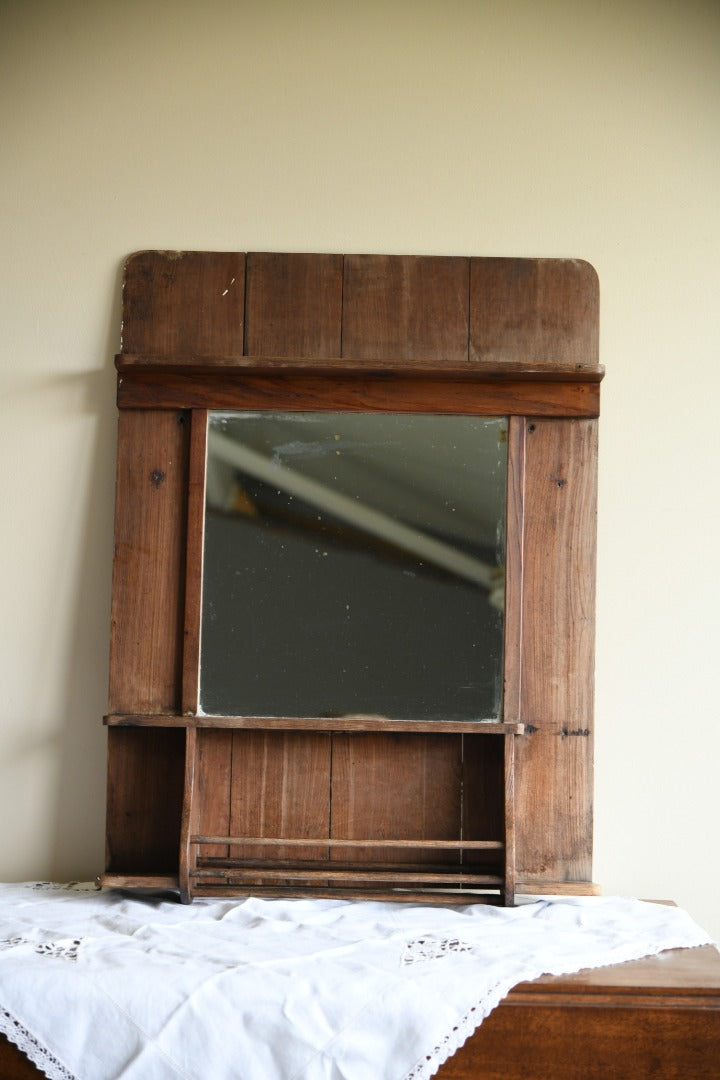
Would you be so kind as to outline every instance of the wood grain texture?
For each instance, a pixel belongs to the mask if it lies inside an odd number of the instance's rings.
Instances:
[[[163,726],[167,727],[186,726],[196,726],[200,728],[302,731],[390,731],[400,733],[417,732],[451,733],[464,734],[471,733],[488,736],[523,733],[524,726],[520,723],[462,720],[419,720],[389,719],[384,717],[359,715],[345,715],[330,717],[257,717],[202,714],[197,716],[180,716],[176,714],[158,714],[110,714],[104,718],[106,726]]]
[[[242,352],[244,320],[245,255],[240,253],[142,251],[131,256],[126,262],[124,274],[122,351],[132,353],[145,352],[168,356],[185,352],[200,356]]]
[[[237,731],[233,733],[230,834],[234,836],[327,838],[329,834],[330,750],[330,734]],[[271,857],[315,860],[328,858],[327,847],[321,844],[301,851],[282,847],[273,850]],[[243,844],[242,850],[231,848],[230,855],[250,859],[264,858],[266,850]]]
[[[526,448],[521,716],[527,726],[516,747],[517,874],[520,879],[591,881],[595,577],[597,476],[597,426],[595,421],[559,421],[528,420]]]
[[[228,730],[204,730],[198,733],[196,796],[198,811],[192,834],[198,833],[225,836],[230,834],[232,790],[232,732]],[[201,845],[197,853],[198,859],[210,857],[228,857],[230,848],[227,844]]]
[[[470,263],[470,359],[479,363],[501,360],[522,365],[570,363],[583,367],[592,367],[598,364],[599,338],[599,287],[596,272],[590,264],[580,260],[495,258],[471,258]]]
[[[340,356],[341,346],[343,271],[342,255],[251,253],[247,256],[246,322],[244,354],[263,354],[294,358],[323,358]]]
[[[346,839],[457,840],[460,836],[462,765],[462,737],[451,735],[339,734],[333,735],[333,772],[331,836]],[[395,854],[396,861],[460,862],[458,853],[453,851],[412,849]],[[370,864],[379,859],[386,862],[394,860],[391,851],[369,848],[341,852],[342,858]]]
[[[119,408],[176,409],[208,408],[231,409],[319,410],[447,413],[491,416],[504,415],[524,415],[562,417],[596,417],[599,413],[599,388],[596,382],[534,379],[526,383],[513,378],[494,378],[482,382],[475,373],[462,380],[456,375],[446,382],[421,376],[390,374],[308,374],[300,378],[289,372],[221,372],[221,377],[211,379],[203,373],[145,371],[139,368],[119,377],[117,401]]]
[[[134,411],[122,412],[119,418],[116,488],[115,537],[111,614],[109,709],[112,713],[129,710],[149,712],[177,711],[180,704],[182,668],[183,579],[185,559],[188,427],[185,414]]]
[[[430,361],[440,365],[446,362],[468,361],[469,259],[459,257],[376,255],[346,255],[344,261],[342,355],[360,359],[395,357],[411,361]]]

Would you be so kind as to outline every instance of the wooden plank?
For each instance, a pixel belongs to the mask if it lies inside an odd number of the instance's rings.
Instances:
[[[275,881],[287,882],[297,879],[320,883],[336,881],[357,884],[390,884],[416,887],[429,884],[440,885],[453,885],[461,884],[465,887],[480,885],[501,885],[504,879],[501,875],[480,874],[455,870],[451,873],[425,872],[416,870],[400,872],[375,868],[369,869],[356,867],[339,869],[325,867],[321,869],[306,868],[296,865],[279,868],[265,866],[260,868],[242,867],[226,868],[225,877],[239,884],[265,881],[269,883]],[[218,878],[220,869],[215,867],[211,869],[201,868],[192,871],[191,876],[198,879]]]
[[[202,728],[255,730],[318,731],[382,731],[419,734],[440,733],[475,734],[492,736],[523,733],[524,727],[522,723],[507,723],[490,721],[454,720],[415,720],[387,719],[383,717],[355,715],[328,717],[244,717],[203,714],[196,716],[183,716],[176,714],[152,714],[124,713],[108,715],[104,719],[107,726],[195,726]]]
[[[303,853],[309,860],[328,858],[325,841],[329,834],[330,735],[323,733],[298,733],[250,731],[234,731],[233,737],[230,835],[272,838],[290,836],[323,841],[320,845],[308,846]],[[262,857],[263,849],[244,846],[242,854],[249,858]],[[293,850],[280,846],[275,853],[277,858],[294,857]],[[231,848],[231,855],[241,854]]]
[[[123,889],[147,889],[168,891],[179,892],[179,878],[177,874],[170,875],[146,874],[137,875],[104,873],[98,876],[96,883],[99,887]]]
[[[456,735],[338,734],[333,735],[332,837],[340,839],[450,841],[461,839],[462,738]],[[458,854],[439,846],[429,849],[419,846],[412,856],[415,861],[436,861],[439,851],[447,851],[447,862],[459,862]],[[342,857],[370,863],[377,859],[377,849],[372,845],[366,848],[352,848]]]
[[[522,650],[522,616],[524,541],[525,453],[526,423],[524,417],[509,417],[508,430],[507,478],[505,545],[505,582],[504,669],[502,716],[506,724],[518,722],[521,718]]]
[[[184,598],[184,637],[182,679],[182,710],[184,714],[197,714],[199,702],[200,650],[203,579],[203,557],[205,522],[205,489],[207,442],[207,410],[199,409],[190,413],[190,439],[187,500],[187,535]]]
[[[196,355],[222,355],[242,352],[244,318],[245,258],[243,253],[211,252],[141,251],[127,259],[124,277],[122,351],[132,353],[153,353],[166,356],[178,353],[192,353]]]
[[[199,810],[196,822],[196,831],[189,842],[196,843],[195,835],[199,832],[227,837],[230,833],[232,778],[232,730],[198,729],[196,794]],[[219,844],[203,845],[198,849],[197,859],[229,856],[228,840],[221,840]]]
[[[513,362],[520,365],[537,364],[552,366],[569,362],[585,368],[598,365],[599,339],[599,286],[595,269],[584,261],[567,259],[471,258],[470,263],[470,359],[478,363]]]
[[[387,255],[346,255],[344,262],[342,356],[371,360],[386,356],[397,357],[409,361],[429,360],[439,365],[468,360],[469,259],[459,257]]]
[[[108,733],[107,840],[107,871],[114,874],[177,874],[182,806],[185,751],[185,732],[180,729],[153,729],[113,728]]]
[[[115,528],[111,621],[109,711],[159,712],[176,711],[180,705],[182,657],[182,583],[184,572],[188,431],[185,414],[132,411],[120,414],[118,439]]]
[[[375,837],[358,839],[332,837],[323,840],[323,847],[332,848],[360,848],[370,846],[380,849],[387,848],[422,848],[442,850],[466,850],[481,851],[486,850],[499,851],[504,850],[504,842],[500,840],[459,839],[455,840],[422,839],[418,838],[408,839],[379,839]],[[196,844],[222,844],[226,845],[300,848],[317,846],[317,839],[300,838],[287,835],[276,837],[230,835],[210,835],[198,834],[191,836],[190,842]]]
[[[244,352],[248,354],[273,354],[279,357],[321,358],[341,355],[341,337],[343,272],[342,255],[249,253],[247,259],[246,317]]]
[[[519,879],[588,882],[591,878],[592,826],[592,761],[597,452],[597,424],[592,421],[565,422],[534,420],[527,422],[526,454],[522,685],[521,712],[527,728],[516,744],[517,875]]]
[[[473,366],[466,363],[447,363],[440,367],[432,363],[415,361],[410,365],[405,359],[380,357],[364,360],[332,355],[315,357],[297,353],[288,358],[274,354],[260,354],[227,356],[161,355],[118,353],[115,358],[115,365],[119,373],[131,375],[142,373],[170,374],[174,373],[199,374],[212,378],[229,374],[290,373],[294,375],[329,374],[344,376],[369,374],[417,377],[439,381],[490,382],[497,379],[518,382],[602,382],[605,370],[602,366],[578,368],[577,364],[561,364],[532,366],[502,361]]]
[[[246,896],[274,898],[311,899],[319,898],[385,901],[408,903],[412,902],[446,907],[452,905],[482,904],[500,906],[501,900],[498,890],[494,887],[465,889],[460,887],[447,888],[437,887],[422,889],[400,887],[380,889],[369,885],[363,888],[358,885],[346,888],[340,885],[325,887],[314,884],[308,888],[298,883],[291,886],[273,886],[253,884],[244,885],[240,884],[222,885],[211,882],[204,890],[200,882],[196,882],[194,891],[196,896],[208,895],[233,897]]]
[[[221,379],[210,380],[204,375],[184,372],[158,373],[139,370],[119,377],[117,402],[119,408],[175,409],[182,408],[248,409],[407,412],[422,412],[494,416],[501,415],[520,415],[591,418],[599,415],[599,385],[594,382],[543,381],[534,379],[527,383],[511,378],[480,381],[474,376],[465,380],[454,378],[446,382],[405,375],[311,375],[301,378],[290,373],[224,373]]]
[[[575,882],[555,881],[547,879],[524,879],[520,880],[516,878],[516,894],[527,895],[560,896],[602,896],[602,889],[598,884],[591,882]]]

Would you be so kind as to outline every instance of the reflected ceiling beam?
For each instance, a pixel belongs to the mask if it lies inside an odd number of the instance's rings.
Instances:
[[[264,455],[224,434],[211,429],[208,433],[208,459],[212,456],[278,489],[283,490],[346,523],[373,535],[449,572],[482,587],[491,593],[491,602],[497,607],[503,591],[503,569],[494,567],[448,544],[400,522],[356,499],[346,496],[325,484],[269,459]]]

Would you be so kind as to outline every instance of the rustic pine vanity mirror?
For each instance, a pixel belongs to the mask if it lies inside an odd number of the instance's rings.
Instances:
[[[129,258],[125,273],[122,352],[117,356],[119,427],[108,729],[107,863],[102,885],[176,890],[186,902],[196,895],[320,895],[512,904],[515,892],[591,892],[592,729],[597,422],[599,395],[597,279],[589,264],[575,261],[406,256],[142,252]]]

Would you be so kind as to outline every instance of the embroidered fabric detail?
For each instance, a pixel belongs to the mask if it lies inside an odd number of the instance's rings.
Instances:
[[[60,1060],[51,1053],[9,1012],[0,1006],[0,1032],[22,1052],[50,1080],[77,1080],[76,1076],[65,1067]]]
[[[72,961],[76,961],[79,947],[83,939],[78,938],[73,940],[70,944],[64,944],[57,942],[44,942],[37,945],[35,951],[38,955],[57,958]]]
[[[456,938],[450,939],[446,938],[440,939],[426,937],[407,942],[402,961],[403,966],[440,959],[449,954],[454,953],[471,952],[473,946]]]
[[[17,936],[15,936],[0,940],[0,951],[2,951],[20,946],[28,943],[27,939]]]
[[[74,893],[79,892],[93,892],[97,891],[95,885],[91,883],[73,881],[64,883],[42,881],[28,883],[25,887],[37,891],[60,892],[62,891]]]

